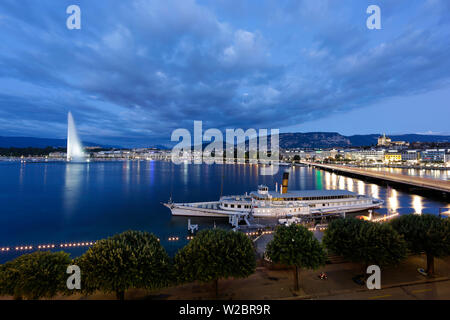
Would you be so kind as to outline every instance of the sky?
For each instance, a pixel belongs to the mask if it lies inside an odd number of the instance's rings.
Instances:
[[[163,0],[159,1],[79,0],[0,0],[0,136],[25,136],[55,138],[65,138],[67,127],[67,113],[72,110],[81,138],[86,141],[126,146],[168,145],[174,129],[183,128],[193,131],[193,120],[203,120],[203,129],[248,128],[278,129],[282,132],[332,131],[347,135],[385,132],[389,134],[416,133],[450,134],[450,0],[340,0],[238,0]],[[381,30],[369,30],[366,25],[368,5],[377,4],[381,10]],[[77,4],[81,10],[81,29],[68,30],[66,7]]]

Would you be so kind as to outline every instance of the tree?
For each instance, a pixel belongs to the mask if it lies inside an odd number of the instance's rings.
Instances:
[[[409,249],[414,253],[418,254],[425,252],[427,259],[427,268],[426,272],[431,277],[434,273],[434,257],[442,257],[450,255],[450,221],[447,220],[434,215],[426,214],[421,215],[414,214],[410,215],[404,215],[397,218],[391,222],[393,228],[403,235],[407,243]]]
[[[354,218],[348,218],[344,219],[339,219],[331,222],[326,230],[323,238],[323,242],[327,249],[354,262],[362,263],[364,268],[364,273],[367,266],[374,264],[379,266],[394,265],[398,263],[406,257],[406,243],[402,236],[392,228],[389,224],[385,224],[359,220]]]
[[[68,253],[62,252],[48,252],[39,251],[23,255],[15,259],[0,266],[0,294],[7,295],[12,295],[16,299],[20,299],[25,298],[29,299],[50,298],[54,296],[59,292],[65,292],[67,276],[66,271],[68,266],[71,262]]]
[[[210,282],[214,283],[216,298],[218,295],[218,283],[219,279],[232,277],[237,278],[243,278],[247,277],[255,272],[256,264],[255,254],[252,242],[246,235],[240,232],[228,231],[220,229],[214,229],[200,231],[186,246],[179,250],[175,256],[175,268],[180,282],[189,282],[193,281]]]
[[[169,285],[172,275],[172,270],[169,256],[154,235],[146,232],[132,231],[127,231],[103,240],[98,241],[79,258],[74,262],[81,268],[82,280],[82,290],[87,293],[91,293],[98,289],[108,293],[112,292],[116,293],[117,299],[123,300],[126,290],[133,288],[155,289]]]
[[[316,269],[325,264],[326,258],[325,250],[318,240],[314,237],[313,233],[303,226],[293,224],[289,226],[278,226],[275,231],[273,240],[268,243],[266,251],[267,255],[273,262],[282,264],[293,267],[294,271],[294,290],[299,291],[299,269],[303,268],[310,269]]]

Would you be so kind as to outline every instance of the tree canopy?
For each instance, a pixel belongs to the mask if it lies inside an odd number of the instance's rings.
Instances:
[[[68,253],[62,252],[48,252],[38,251],[29,254],[25,254],[0,266],[0,294],[13,296],[17,299],[24,298],[31,299],[50,298],[56,295],[57,293],[66,291],[67,267],[71,262]]]
[[[341,255],[353,262],[358,262],[367,265],[375,264],[381,266],[397,264],[406,257],[407,248],[406,243],[402,236],[392,228],[389,224],[385,224],[359,220],[354,218],[347,218],[345,219],[339,219],[331,222],[324,234],[323,241],[327,249],[336,254]]]
[[[0,148],[0,156],[18,157],[23,156],[44,156],[48,155],[52,152],[66,152],[66,148],[56,148],[49,146],[45,148],[28,147],[24,148],[9,147],[11,148]]]
[[[326,258],[326,253],[322,245],[306,227],[299,225],[293,224],[289,226],[278,226],[275,231],[273,240],[267,244],[266,254],[273,262],[295,267],[294,272],[294,289],[298,291],[298,268],[316,269],[325,264]]]
[[[314,236],[312,232],[305,227],[300,225],[293,224],[289,226],[278,226],[275,231],[273,240],[268,243],[266,250],[267,255],[273,262],[291,266],[297,266],[301,268],[316,269],[322,265],[324,265],[326,260],[326,254],[324,248]]]
[[[427,273],[431,275],[434,273],[434,257],[442,257],[450,255],[450,221],[431,214],[423,214],[421,215],[414,214],[410,215],[404,215],[397,218],[391,222],[392,227],[405,237],[409,250],[417,254],[423,252],[427,253]]]
[[[201,230],[186,246],[179,250],[175,256],[175,268],[180,282],[187,282],[196,281],[207,282],[214,281],[216,286],[216,295],[217,293],[217,282],[219,279],[232,277],[237,278],[244,278],[254,273],[256,266],[255,252],[251,240],[244,234],[240,232],[227,231],[222,229]]]
[[[154,235],[146,232],[132,231],[127,231],[103,240],[98,241],[79,258],[74,262],[81,268],[82,290],[87,293],[91,293],[96,290],[101,290],[104,292],[115,292],[118,299],[124,299],[124,294],[127,289],[132,288],[138,288],[153,289],[163,287],[169,285],[173,275],[169,256]]]

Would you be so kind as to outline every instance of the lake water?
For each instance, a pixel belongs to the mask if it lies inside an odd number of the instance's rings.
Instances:
[[[217,200],[221,194],[242,194],[256,189],[258,184],[267,184],[272,190],[276,182],[281,182],[283,166],[275,176],[259,176],[259,166],[246,164],[226,165],[199,165],[189,164],[175,165],[170,162],[156,161],[124,161],[124,162],[58,163],[36,163],[0,162],[0,247],[88,241],[94,241],[130,229],[143,230],[152,232],[160,238],[162,243],[170,253],[186,243],[187,230],[187,217],[172,217],[169,210],[161,204],[172,195],[174,202],[212,201]],[[378,212],[386,213],[389,209],[404,214],[416,212],[437,214],[440,207],[445,207],[450,210],[449,202],[441,202],[368,183],[362,181],[307,167],[297,167],[292,169],[289,184],[289,189],[345,189],[363,194],[367,194],[385,200],[385,205]],[[194,218],[192,222],[200,224],[200,229],[212,227],[215,223],[220,226],[228,227],[227,219]],[[0,253],[0,260],[10,259],[15,253]],[[77,248],[70,251],[73,255],[81,254],[86,248]],[[181,240],[176,242],[166,240],[172,236],[179,236]]]

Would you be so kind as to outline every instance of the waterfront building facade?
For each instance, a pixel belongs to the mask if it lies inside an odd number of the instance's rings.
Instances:
[[[395,150],[390,150],[384,154],[384,159],[386,163],[398,162],[402,161],[402,154],[398,152]]]
[[[444,149],[427,149],[421,152],[421,161],[424,162],[440,162],[445,163],[449,161],[449,156],[448,150]]]
[[[384,155],[385,151],[383,150],[378,150],[372,149],[370,150],[362,150],[350,152],[350,159],[353,160],[357,161],[374,162],[382,162],[384,159]]]
[[[406,161],[408,163],[413,164],[417,164],[420,160],[420,152],[419,152],[416,150],[403,150],[401,153],[401,157],[402,161]]]

